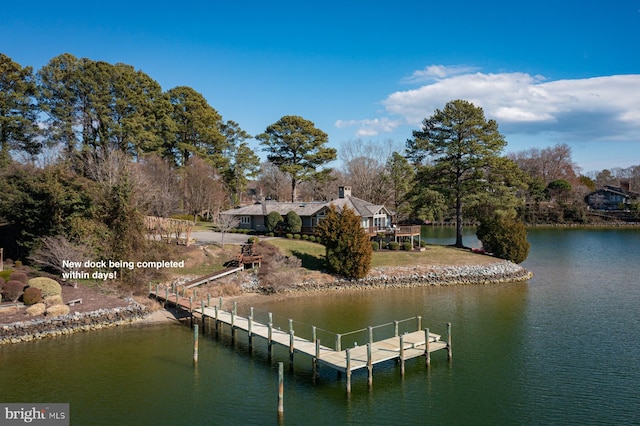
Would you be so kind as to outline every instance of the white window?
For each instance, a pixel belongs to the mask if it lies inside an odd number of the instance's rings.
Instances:
[[[250,224],[251,222],[251,217],[249,216],[241,216],[240,219],[240,223],[243,224]]]

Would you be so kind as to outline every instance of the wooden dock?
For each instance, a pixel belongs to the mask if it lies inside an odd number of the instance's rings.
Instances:
[[[231,311],[222,310],[222,299],[217,306],[205,306],[205,301],[201,299],[199,307],[194,307],[193,300],[171,293],[162,294],[157,291],[150,291],[150,296],[164,303],[174,304],[179,308],[190,312],[194,320],[199,317],[204,333],[206,325],[213,320],[216,332],[222,326],[228,326],[234,339],[237,330],[246,331],[250,348],[256,336],[267,342],[269,359],[271,359],[273,344],[288,348],[290,361],[292,367],[295,354],[303,354],[311,358],[315,377],[320,366],[328,367],[340,373],[346,373],[348,393],[351,389],[351,373],[362,368],[368,368],[368,384],[372,383],[373,366],[383,362],[394,360],[399,363],[404,374],[404,361],[425,355],[425,365],[430,366],[430,353],[446,348],[448,360],[452,359],[450,323],[447,323],[447,341],[441,341],[441,336],[421,327],[421,316],[356,331],[369,336],[366,344],[342,350],[342,339],[351,333],[334,334],[334,341],[321,344],[316,327],[312,327],[310,340],[296,335],[293,326],[293,321],[289,319],[289,327],[286,331],[274,326],[272,314],[268,312],[268,320],[262,322],[255,320],[253,307],[247,316],[238,315],[235,301]],[[392,336],[378,340],[374,339],[374,329],[393,326]],[[416,321],[415,331],[399,332],[399,324]]]

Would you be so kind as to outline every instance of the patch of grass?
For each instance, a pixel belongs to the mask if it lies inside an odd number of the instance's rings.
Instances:
[[[428,245],[425,251],[378,251],[373,253],[371,267],[390,267],[401,266],[424,265],[444,266],[473,265],[492,263],[497,262],[496,258],[470,252],[468,249],[462,249],[448,246],[434,245]]]
[[[467,249],[461,249],[449,246],[435,245],[428,245],[425,251],[404,251],[386,250],[373,252],[371,267],[390,267],[420,265],[448,266],[467,265],[475,265],[497,262],[496,258],[471,252]],[[306,241],[289,239],[273,239],[265,242],[279,248],[284,254],[289,256],[293,255],[301,259],[305,268],[315,270],[322,270],[324,266],[324,256],[325,250],[323,245]]]
[[[264,242],[278,248],[281,252],[287,256],[294,256],[300,259],[303,267],[312,270],[320,270],[324,269],[324,261],[325,249],[323,245],[303,240],[287,239],[273,239]]]

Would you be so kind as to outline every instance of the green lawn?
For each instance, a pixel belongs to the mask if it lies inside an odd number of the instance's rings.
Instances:
[[[428,245],[425,251],[420,252],[394,251],[374,251],[370,267],[387,267],[421,265],[449,265],[482,264],[494,262],[498,260],[492,257],[473,253],[465,249],[460,249],[448,246]],[[266,242],[277,247],[286,255],[293,255],[301,259],[304,267],[310,269],[319,270],[323,268],[324,255],[325,251],[323,246],[319,244],[301,240],[285,239],[271,239]]]

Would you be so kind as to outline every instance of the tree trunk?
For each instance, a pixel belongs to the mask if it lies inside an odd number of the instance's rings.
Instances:
[[[457,194],[456,201],[456,240],[455,247],[463,248],[464,247],[462,239],[463,234],[463,230],[462,203],[461,196]]]
[[[292,179],[292,183],[291,188],[292,188],[291,197],[291,201],[292,203],[295,202],[296,194],[296,181],[293,177]]]

